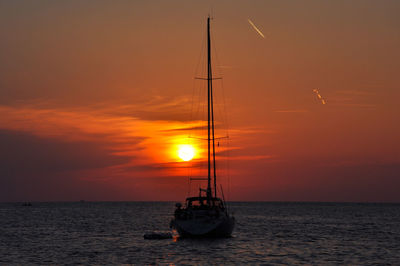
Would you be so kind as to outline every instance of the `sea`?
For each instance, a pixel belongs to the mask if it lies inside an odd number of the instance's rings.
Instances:
[[[229,202],[229,210],[235,214],[236,226],[232,237],[220,239],[182,239],[177,237],[159,240],[147,240],[143,237],[145,233],[159,231],[163,232],[168,231],[174,208],[174,202],[57,202],[39,203],[33,202],[31,206],[24,206],[20,203],[0,203],[0,265],[58,265],[62,264],[109,265],[131,264],[136,265],[239,265],[247,264],[256,265],[304,264],[323,265],[345,264],[350,265],[400,265],[400,204],[368,203],[309,203],[287,202]]]

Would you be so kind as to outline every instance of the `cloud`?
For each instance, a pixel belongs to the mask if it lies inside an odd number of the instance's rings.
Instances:
[[[31,102],[27,104],[22,103],[12,106],[0,105],[0,129],[11,130],[17,132],[22,132],[42,138],[58,139],[67,142],[94,142],[101,143],[115,155],[120,156],[129,156],[140,165],[150,163],[164,163],[177,160],[171,154],[171,146],[182,142],[190,129],[201,129],[204,121],[181,121],[154,119],[147,120],[140,116],[145,109],[151,110],[151,107],[145,107],[141,105],[111,104],[101,104],[85,107],[56,107],[47,101],[42,104]],[[166,117],[175,112],[175,108],[182,101],[186,101],[184,98],[170,101],[161,97],[155,97],[151,102],[156,104],[155,110],[164,109],[160,112]]]
[[[337,90],[330,98],[330,103],[334,106],[345,107],[350,108],[373,109],[377,108],[379,104],[376,104],[376,93],[371,91],[363,90]]]
[[[24,132],[8,130],[0,130],[0,142],[1,146],[0,153],[0,175],[5,172],[22,173],[20,172],[29,173],[36,172],[40,173],[53,172],[63,172],[103,168],[121,164],[128,162],[130,158],[125,156],[117,156],[102,143],[98,142],[79,141],[69,142],[54,138],[43,138]]]
[[[201,130],[207,130],[207,125],[200,125],[198,126],[185,126],[178,128],[176,128],[165,130],[165,132],[179,132],[184,131]],[[205,123],[201,121],[197,122],[200,124],[204,124]]]
[[[135,117],[141,120],[160,121],[173,121],[186,122],[190,121],[190,115],[187,106],[190,106],[191,100],[188,96],[174,97],[169,97],[153,95],[154,96],[143,99],[139,103],[127,104],[106,104],[99,107],[105,111],[109,114],[113,114],[119,116],[130,116]]]
[[[183,141],[186,132],[178,132],[174,129],[198,127],[196,122],[187,122],[163,120],[147,120],[139,117],[143,108],[133,105],[100,105],[85,107],[57,107],[47,102],[26,104],[22,103],[12,106],[0,105],[0,141],[2,149],[0,156],[0,173],[2,180],[2,190],[9,190],[7,197],[3,196],[0,200],[15,199],[20,199],[22,195],[30,195],[35,198],[33,194],[28,193],[27,184],[38,186],[37,190],[44,194],[43,189],[39,189],[40,185],[46,186],[50,191],[59,190],[69,186],[71,192],[80,190],[79,185],[85,182],[87,186],[100,186],[99,191],[103,189],[106,183],[117,192],[126,188],[117,188],[119,184],[128,182],[130,187],[134,191],[138,180],[156,176],[186,176],[177,162],[175,146]],[[177,101],[155,107],[165,110],[163,115],[168,116],[168,112],[173,112],[174,106],[179,105]],[[138,107],[139,118],[134,115]],[[164,100],[156,99],[157,103]],[[37,191],[36,197],[40,197]]]
[[[47,200],[78,200],[82,198],[91,198],[103,195],[105,199],[114,188],[104,183],[104,174],[109,173],[112,168],[130,161],[131,157],[113,155],[112,150],[108,149],[104,143],[93,141],[67,141],[57,138],[39,137],[26,132],[1,129],[0,134],[0,201]]]

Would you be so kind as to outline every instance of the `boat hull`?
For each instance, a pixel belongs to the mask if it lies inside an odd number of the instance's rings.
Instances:
[[[235,222],[234,217],[226,215],[215,219],[188,219],[190,220],[173,219],[171,222],[172,227],[175,228],[181,237],[188,237],[192,238],[205,237],[231,237],[234,228]]]

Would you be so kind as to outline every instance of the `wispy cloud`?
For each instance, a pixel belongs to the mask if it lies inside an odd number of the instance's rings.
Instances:
[[[57,108],[46,105],[42,108],[39,103],[34,105],[0,106],[0,128],[17,132],[22,132],[45,139],[54,139],[71,143],[85,142],[90,143],[99,143],[113,156],[131,158],[128,162],[113,166],[115,170],[122,171],[129,166],[166,163],[177,160],[173,151],[175,145],[182,141],[186,136],[185,132],[180,133],[174,130],[199,126],[194,122],[185,122],[161,120],[147,120],[133,116],[136,110],[142,110],[142,107],[128,106],[115,106],[68,108]],[[167,108],[171,106],[175,106],[178,102],[164,103],[163,108]]]
[[[379,106],[375,102],[376,93],[371,91],[363,90],[337,90],[331,97],[330,103],[334,106],[346,107],[353,108],[360,108],[373,109]]]
[[[204,121],[167,120],[159,119],[156,115],[150,119],[144,119],[142,115],[144,109],[152,111],[152,108],[143,104],[134,105],[120,104],[98,104],[86,107],[61,107],[48,101],[27,103],[21,102],[17,105],[0,105],[0,141],[9,144],[0,154],[0,169],[16,172],[0,184],[7,190],[13,185],[16,176],[25,184],[47,184],[47,190],[57,191],[70,185],[69,191],[76,191],[74,187],[82,187],[83,181],[86,187],[81,189],[83,195],[93,186],[98,186],[98,191],[109,191],[109,187],[117,191],[134,192],[138,195],[147,196],[141,194],[144,189],[148,191],[159,188],[159,184],[151,184],[154,177],[167,178],[187,177],[190,165],[192,176],[203,176],[206,163],[206,141],[187,138],[189,131],[205,132]],[[273,157],[260,151],[250,154],[243,151],[239,153],[234,151],[240,148],[226,143],[225,138],[216,142],[218,158],[224,160],[229,154],[229,160],[236,161],[266,160],[270,162]],[[229,137],[237,141],[234,143],[251,142],[255,135],[272,134],[276,132],[262,128],[239,128],[229,131]],[[165,118],[174,113],[186,99],[173,99],[157,98],[152,100],[154,104],[161,103],[154,108],[164,110]],[[184,163],[177,156],[177,146],[188,141],[197,147],[198,155],[193,161]],[[172,192],[177,189],[177,183],[168,185]],[[120,184],[129,184],[130,191],[122,188]],[[31,195],[24,189],[19,195]]]
[[[190,120],[189,109],[186,107],[191,105],[191,98],[186,96],[178,97],[167,97],[154,95],[154,96],[144,99],[140,103],[128,104],[124,103],[110,104],[109,103],[95,107],[98,109],[101,109],[109,114],[112,114],[120,116],[124,116],[125,115],[135,117],[142,120],[173,121],[181,122]]]

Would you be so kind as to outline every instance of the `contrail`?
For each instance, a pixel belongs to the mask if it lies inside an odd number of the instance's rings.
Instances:
[[[326,102],[322,97],[317,89],[313,89],[313,91],[317,96],[320,101],[321,99],[322,104],[326,104]]]
[[[265,39],[265,38],[264,34],[260,31],[250,19],[248,19],[249,24],[255,29],[253,30],[256,30],[259,34],[261,36]]]

